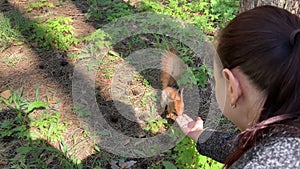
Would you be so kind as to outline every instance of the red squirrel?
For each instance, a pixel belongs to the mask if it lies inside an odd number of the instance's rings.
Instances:
[[[176,82],[180,77],[183,73],[184,63],[176,56],[175,52],[171,51],[167,51],[163,53],[162,58],[161,66],[162,66],[161,76],[162,88],[161,101],[161,105],[164,112],[166,105],[167,107],[167,118],[174,118],[174,112],[176,115],[180,115],[183,113],[184,109],[183,93],[183,89],[180,90],[175,88]]]

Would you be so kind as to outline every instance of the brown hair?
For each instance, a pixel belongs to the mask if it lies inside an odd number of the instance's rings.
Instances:
[[[296,127],[300,127],[300,124],[294,122],[300,117],[300,33],[296,34],[290,41],[290,37],[293,31],[300,28],[300,18],[283,9],[271,6],[261,6],[240,14],[235,18],[221,31],[219,35],[217,51],[224,68],[232,69],[238,67],[244,73],[245,73],[258,89],[266,93],[266,99],[259,119],[256,125],[243,131],[238,137],[239,144],[234,152],[228,158],[225,163],[225,167],[229,167],[261,138],[278,124],[287,124]]]

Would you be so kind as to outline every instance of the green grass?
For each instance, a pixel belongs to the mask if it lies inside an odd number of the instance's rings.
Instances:
[[[54,4],[50,2],[47,2],[47,0],[39,0],[37,1],[28,3],[27,8],[27,12],[30,12],[34,10],[41,10],[45,8],[47,9],[48,8],[54,8]]]
[[[168,123],[166,119],[159,119],[155,120],[150,118],[151,119],[147,119],[147,124],[145,128],[144,129],[145,131],[150,132],[154,134],[156,134],[159,130],[162,127],[166,127],[164,126],[169,124]]]
[[[213,31],[215,28],[222,27],[236,15],[238,11],[238,0],[198,0],[194,1],[182,0],[170,0],[162,1],[156,0],[152,1],[148,0],[143,0],[145,1],[141,1],[139,8],[140,11],[152,11],[158,13],[169,15],[179,18],[194,24],[200,29],[204,31]]]
[[[7,48],[11,45],[15,43],[21,39],[21,34],[18,30],[14,29],[9,18],[5,17],[6,16],[2,13],[0,13],[0,52]]]
[[[15,150],[17,154],[19,155],[9,159],[10,168],[49,168],[49,166],[51,166],[55,168],[79,168],[78,165],[77,165],[67,158],[65,156],[60,150],[54,148],[40,140],[34,140],[36,141],[31,141],[22,145]]]
[[[76,45],[79,41],[73,31],[74,30],[73,26],[70,25],[72,21],[72,19],[68,17],[59,17],[52,19],[48,19],[44,22],[37,20],[36,19],[33,25],[33,32],[34,32],[31,37],[32,40],[38,43],[40,47],[45,48],[47,49],[52,48],[64,51],[67,51],[70,46],[72,45]]]
[[[74,21],[69,17],[62,17],[50,18],[46,20],[42,20],[38,19],[30,20],[24,17],[20,12],[16,11],[11,11],[13,12],[8,12],[5,17],[1,12],[0,17],[0,37],[1,35],[0,44],[0,50],[3,50],[13,43],[16,44],[22,44],[26,41],[32,44],[37,43],[36,47],[39,49],[49,50],[50,49],[56,49],[62,51],[67,51],[70,46],[79,44],[80,40],[74,32],[74,27],[70,24]],[[27,37],[26,40],[22,37]]]
[[[173,156],[174,160],[175,158],[176,163],[175,163],[178,168],[191,169],[197,168],[208,169],[221,169],[223,166],[224,165],[211,159],[205,156],[200,155],[197,151],[195,146],[195,142],[191,139],[187,137],[185,137],[179,144],[178,143],[174,149],[175,153]]]
[[[4,63],[9,67],[11,67],[15,65],[21,61],[21,58],[17,55],[13,54],[9,56],[5,56],[4,59]]]
[[[15,137],[19,138],[24,137],[30,137],[29,133],[28,132],[28,126],[29,120],[27,116],[29,112],[25,112],[30,103],[23,98],[21,96],[23,92],[23,88],[21,88],[19,92],[12,92],[8,99],[0,97],[0,105],[1,103],[7,106],[11,111],[15,112],[16,116],[15,118],[8,119],[2,122],[1,126],[0,127],[0,138],[9,137]]]
[[[108,22],[116,19],[117,18],[128,15],[133,14],[134,12],[132,8],[129,4],[130,3],[125,3],[121,0],[108,1],[108,0],[101,1],[97,0],[88,0],[89,7],[88,11],[85,16],[89,20],[95,20],[103,22]]]
[[[61,141],[63,138],[63,132],[66,131],[67,128],[66,128],[69,124],[69,122],[65,122],[61,121],[59,112],[55,112],[43,111],[41,115],[37,118],[33,119],[31,119],[32,121],[30,124],[31,127],[36,127],[42,138],[45,138],[50,141]]]
[[[47,168],[48,165],[54,161],[54,165],[59,164],[60,167],[74,168],[76,159],[69,160],[65,153],[48,145],[44,138],[50,142],[54,142],[63,141],[63,132],[66,131],[66,126],[69,122],[61,122],[60,115],[58,112],[52,114],[52,110],[47,108],[48,104],[46,102],[39,100],[39,89],[37,86],[36,91],[36,96],[34,101],[29,101],[25,96],[23,92],[23,88],[21,88],[17,91],[10,89],[11,93],[7,98],[0,97],[0,105],[5,107],[3,108],[9,111],[5,111],[1,110],[1,113],[7,112],[8,113],[16,115],[3,121],[0,126],[0,140],[7,139],[11,141],[6,143],[10,148],[9,144],[14,144],[14,140],[19,140],[18,148],[11,150],[5,148],[2,152],[9,153],[5,151],[14,151],[19,155],[8,158],[10,168]],[[40,109],[44,109],[39,117],[35,118],[32,117],[32,112]],[[36,128],[35,132],[29,129],[31,128]],[[47,160],[43,157],[47,157]]]
[[[63,138],[62,134],[64,130],[65,132],[67,123],[62,123],[60,117],[60,113],[56,112],[54,113],[50,110],[44,110],[40,116],[36,118],[31,118],[31,112],[37,109],[44,109],[49,105],[46,103],[38,99],[39,89],[37,86],[36,91],[36,97],[34,101],[29,101],[23,97],[23,87],[18,91],[12,91],[9,98],[0,97],[0,104],[4,104],[10,110],[17,113],[15,118],[10,119],[6,120],[2,123],[0,128],[1,134],[0,138],[13,136],[20,137],[25,136],[30,139],[31,135],[30,134],[36,135],[36,133],[29,133],[29,127],[37,127],[40,134],[45,136],[51,141],[59,141]]]

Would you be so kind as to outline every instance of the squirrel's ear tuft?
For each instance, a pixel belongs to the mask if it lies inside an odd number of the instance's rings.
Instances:
[[[183,92],[184,88],[183,87],[180,91],[181,100],[183,100]]]

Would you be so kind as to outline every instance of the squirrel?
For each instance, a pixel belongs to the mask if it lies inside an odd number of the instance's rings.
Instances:
[[[184,64],[183,63],[176,55],[174,51],[169,50],[169,51],[164,52],[162,56],[161,66],[161,76],[160,74],[162,84],[161,105],[164,113],[164,111],[166,106],[167,106],[167,111],[168,113],[166,117],[169,118],[174,118],[174,112],[178,117],[178,115],[182,115],[184,108],[183,93],[183,89],[177,89],[173,86],[176,86],[176,82],[180,77],[183,73]]]

